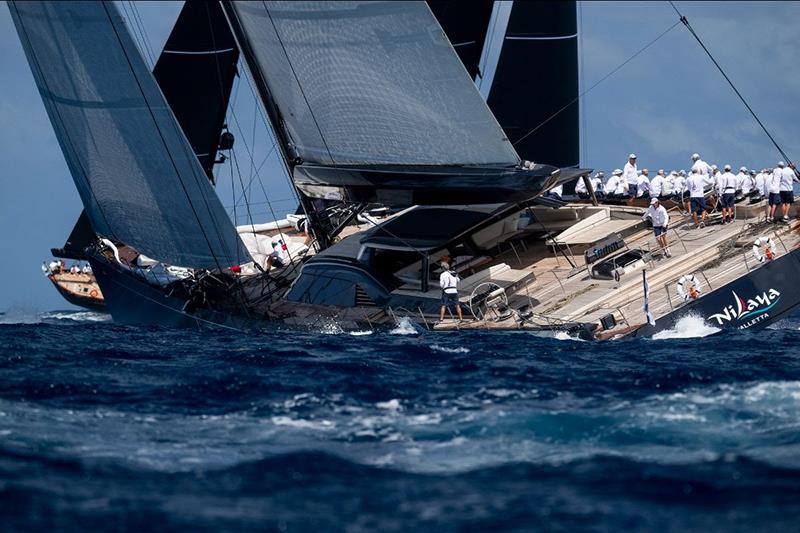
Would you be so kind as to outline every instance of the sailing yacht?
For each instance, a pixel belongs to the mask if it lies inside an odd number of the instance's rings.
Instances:
[[[304,221],[293,229],[313,236],[313,247],[290,249],[290,237],[278,221],[248,232],[238,231],[227,216],[186,136],[112,3],[10,2],[11,13],[96,237],[85,250],[116,321],[166,325],[250,328],[273,319],[306,326],[325,319],[354,327],[390,323],[404,317],[436,329],[472,328],[574,331],[591,339],[657,332],[693,312],[726,327],[762,327],[799,305],[800,294],[786,285],[796,271],[800,245],[791,225],[765,231],[756,207],[737,206],[737,223],[690,239],[683,234],[684,218],[672,222],[683,249],[670,259],[653,250],[640,207],[571,204],[543,197],[547,190],[588,176],[566,152],[560,167],[523,159],[510,140],[510,122],[501,125],[489,108],[497,74],[518,45],[534,46],[537,35],[518,34],[510,13],[493,4],[492,27],[504,29],[486,36],[478,71],[485,86],[477,86],[430,7],[422,2],[222,2],[228,25],[256,87],[288,173],[298,193]],[[432,325],[441,302],[434,281],[445,258],[463,278],[461,300],[472,320]],[[377,204],[398,210],[362,229],[348,224]],[[287,253],[289,262],[276,270],[268,260],[270,247]],[[547,40],[569,46],[574,34],[567,32]],[[651,291],[636,275],[646,270],[654,286]],[[643,321],[642,303],[655,320]],[[330,205],[336,205],[340,215],[332,221]],[[518,145],[531,136],[524,132],[515,139]]]

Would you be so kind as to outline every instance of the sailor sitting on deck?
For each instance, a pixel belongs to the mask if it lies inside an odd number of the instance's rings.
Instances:
[[[710,184],[711,179],[708,175],[701,174],[699,168],[693,168],[691,176],[688,181],[688,187],[690,195],[692,217],[695,224],[695,228],[700,228],[705,226],[706,212],[707,207],[705,201],[705,186]],[[698,223],[698,215],[703,216]]]
[[[576,180],[575,188],[575,192],[580,199],[588,199],[589,195],[587,187],[585,182],[582,177]]]
[[[444,320],[445,311],[448,307],[452,311],[454,306],[459,320],[463,320],[461,308],[459,302],[457,285],[460,279],[456,272],[450,269],[450,264],[444,261],[440,264],[444,270],[440,276],[440,286],[442,290],[440,314],[440,321]]]
[[[600,199],[605,197],[604,183],[603,181],[604,175],[604,171],[598,171],[595,175],[591,180],[592,186],[595,193],[596,198]]]
[[[650,181],[650,194],[651,198],[658,198],[662,196],[663,186],[665,178],[665,172],[663,169],[659,169],[656,176]]]
[[[563,185],[559,185],[554,187],[547,192],[544,197],[560,201],[562,201]]]
[[[277,239],[272,241],[273,250],[267,258],[267,270],[273,267],[276,268],[282,268],[288,264],[288,254],[281,239]]]
[[[649,207],[642,218],[643,220],[649,217],[652,222],[655,237],[664,255],[669,258],[671,254],[668,247],[667,236],[667,232],[669,221],[669,216],[665,207],[660,204],[658,198],[652,198]]]

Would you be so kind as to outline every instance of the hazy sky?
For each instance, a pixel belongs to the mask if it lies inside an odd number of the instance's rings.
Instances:
[[[774,165],[780,156],[685,28],[681,24],[585,97],[583,104],[582,165],[607,170],[622,166],[629,151],[638,153],[640,167],[673,169],[689,167],[689,156],[696,150],[710,163],[755,166]],[[0,67],[0,159],[4,167],[0,189],[0,250],[0,310],[34,311],[69,308],[40,272],[40,262],[49,258],[49,249],[63,244],[82,206],[47,117],[6,6],[0,9]],[[796,157],[800,148],[800,123],[796,109],[800,98],[799,41],[791,23],[800,19],[800,2],[677,2],[679,6],[789,156]],[[583,87],[591,86],[678,19],[667,2],[581,2]],[[257,167],[270,153],[272,143],[259,119],[255,124],[249,85],[242,82],[236,91],[236,117],[229,117],[245,181],[253,174],[248,148]],[[263,200],[265,192],[273,200],[279,217],[294,208],[285,178],[273,153],[259,173],[266,188],[262,189],[257,179],[253,188],[254,218],[271,219]],[[181,2],[137,2],[151,48],[157,57],[181,7]],[[232,206],[230,168],[222,168],[218,190],[225,206]],[[531,58],[531,70],[535,71],[535,58]]]

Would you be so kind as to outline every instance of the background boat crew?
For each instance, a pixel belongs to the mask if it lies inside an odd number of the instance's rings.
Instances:
[[[624,165],[623,172],[623,178],[627,185],[627,193],[632,197],[636,197],[639,177],[636,163],[637,157],[633,152],[628,157],[628,162]]]
[[[59,273],[61,269],[61,265],[59,261],[55,260],[54,260],[50,262],[48,266],[50,273]]]
[[[442,261],[441,265],[443,269],[440,279],[440,286],[442,290],[440,314],[440,322],[443,321],[446,309],[455,310],[459,320],[463,320],[462,312],[460,306],[458,296],[458,284],[460,279],[456,272],[451,270],[448,262]]]
[[[671,178],[668,183],[672,188],[668,191],[665,190],[664,195],[674,196],[676,200],[675,200],[681,207],[683,211],[688,212],[689,210],[686,183],[685,171],[681,170],[678,172],[672,171],[670,175]]]
[[[733,207],[735,200],[737,185],[737,177],[731,172],[732,168],[728,163],[724,167],[725,172],[721,175],[720,180],[721,201],[723,218],[721,223],[724,225],[733,222]]]
[[[636,197],[639,198],[646,198],[650,196],[650,189],[649,170],[645,168],[638,177]]]
[[[692,173],[688,180],[688,187],[690,196],[691,212],[693,220],[695,224],[695,228],[700,228],[705,226],[706,214],[707,205],[706,207],[704,187],[710,183],[710,177],[706,175],[701,174],[699,168],[693,168]],[[701,217],[698,221],[698,214]]]
[[[665,172],[663,169],[659,169],[656,176],[650,181],[650,196],[653,198],[658,198],[662,197],[663,186],[665,178]]]
[[[789,221],[788,213],[790,206],[794,203],[793,190],[793,185],[795,181],[798,181],[795,175],[794,169],[788,168],[783,161],[779,161],[776,171],[779,176],[780,183],[779,188],[779,193],[781,198],[782,216],[782,223],[788,223]]]
[[[650,217],[653,227],[654,235],[664,255],[669,258],[671,254],[668,247],[667,236],[667,232],[669,221],[669,216],[665,207],[661,205],[659,200],[655,197],[651,199],[650,205],[642,218],[644,220]]]
[[[92,272],[91,267],[88,263],[84,265],[81,270],[83,274],[91,274]]]
[[[768,198],[769,208],[767,216],[767,222],[771,223],[775,221],[775,215],[777,208],[781,203],[780,190],[781,192],[781,175],[773,170],[767,169],[765,180],[768,193]]]

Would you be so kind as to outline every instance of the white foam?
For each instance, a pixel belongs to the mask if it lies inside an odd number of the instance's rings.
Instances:
[[[463,347],[456,347],[452,348],[435,344],[430,346],[432,350],[447,353],[469,353],[470,349]]]
[[[377,402],[376,407],[387,410],[396,411],[402,408],[399,399],[392,399],[385,402]]]
[[[657,340],[668,339],[695,338],[703,337],[711,335],[720,331],[720,329],[709,325],[700,317],[696,315],[688,315],[679,319],[673,328],[656,333],[652,338]]]
[[[53,312],[43,313],[40,315],[42,319],[61,320],[68,320],[80,322],[107,322],[112,320],[112,317],[108,314],[98,312],[88,311],[71,312],[65,311],[55,311]]]
[[[395,335],[417,335],[418,333],[417,329],[408,317],[403,317],[398,320],[395,328],[390,331],[390,334]]]
[[[553,338],[557,340],[573,341],[582,342],[586,342],[586,340],[571,336],[567,332],[563,331],[556,331]]]
[[[326,430],[330,430],[335,428],[335,423],[327,420],[315,420],[295,419],[285,416],[275,416],[270,419],[274,425],[291,427],[301,429]]]
[[[349,332],[349,335],[354,336],[365,336],[372,335],[374,331],[368,330],[364,330],[362,331],[353,331]]]
[[[343,334],[344,332],[340,325],[333,321],[322,324],[318,332],[322,334],[332,335],[336,335]]]

